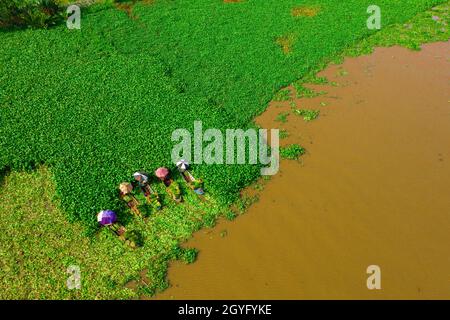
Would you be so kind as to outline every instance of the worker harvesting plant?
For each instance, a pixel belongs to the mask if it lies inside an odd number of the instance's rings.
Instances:
[[[138,201],[135,197],[132,192],[133,191],[133,187],[130,183],[126,182],[124,182],[119,185],[120,194],[120,198],[125,202],[132,212],[136,214],[137,216],[141,216],[141,214],[138,208],[139,203]]]
[[[175,202],[179,203],[183,201],[179,184],[177,182],[170,178],[170,174],[169,169],[168,169],[164,167],[159,167],[155,172],[156,177],[157,177],[163,182],[166,187],[167,192],[172,198]]]
[[[145,197],[147,201],[148,204],[152,206],[153,209],[157,210],[161,210],[162,206],[159,197],[158,192],[154,191],[150,184],[150,179],[148,174],[143,172],[135,172],[133,175],[134,178]]]
[[[126,228],[117,222],[117,216],[115,212],[111,210],[101,210],[97,216],[97,220],[101,226],[108,228],[110,230],[129,246],[135,248],[142,245],[142,238],[138,232],[132,230],[127,232]]]
[[[188,171],[189,165],[189,164],[186,160],[182,159],[176,164],[178,169],[178,170],[185,181],[188,185],[195,193],[199,195],[203,195],[204,193],[203,186],[203,182],[201,179],[197,179]]]

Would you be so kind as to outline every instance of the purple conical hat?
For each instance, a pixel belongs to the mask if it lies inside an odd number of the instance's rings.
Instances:
[[[104,226],[107,225],[113,224],[117,219],[116,213],[114,211],[110,210],[101,210],[97,216],[97,219],[100,224]]]

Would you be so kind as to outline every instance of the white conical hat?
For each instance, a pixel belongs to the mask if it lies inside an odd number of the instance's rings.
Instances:
[[[186,160],[182,159],[176,163],[177,167],[183,170],[187,170],[188,166],[189,168],[189,164]]]
[[[100,222],[101,222],[104,214],[104,210],[103,210],[99,212],[97,216],[97,221]]]
[[[148,174],[143,172],[135,172],[133,175],[134,178],[137,179],[139,177],[145,181],[148,181],[149,177],[148,179]]]

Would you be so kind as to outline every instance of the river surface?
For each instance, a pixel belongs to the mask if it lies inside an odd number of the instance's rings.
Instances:
[[[307,122],[291,112],[286,123],[274,122],[277,114],[291,110],[290,102],[272,102],[267,111],[256,120],[262,127],[286,129],[290,134],[281,144],[299,143],[309,151],[300,162],[283,160],[280,165],[280,172],[269,181],[259,193],[260,199],[243,215],[231,222],[221,220],[215,228],[198,231],[186,245],[200,249],[198,260],[189,266],[176,262],[170,266],[168,277],[173,287],[158,295],[156,299],[313,299],[450,298],[450,42],[425,45],[422,51],[416,52],[397,47],[376,49],[372,55],[346,59],[341,66],[333,65],[320,73],[340,85],[311,86],[316,89],[328,91],[326,95],[309,99],[296,99],[297,108],[320,109],[319,119]],[[379,265],[381,272],[381,290],[367,290],[368,265]]]

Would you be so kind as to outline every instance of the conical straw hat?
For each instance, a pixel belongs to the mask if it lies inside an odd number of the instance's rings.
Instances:
[[[122,193],[126,194],[131,192],[133,188],[131,184],[126,182],[124,182],[119,185],[119,188]]]

